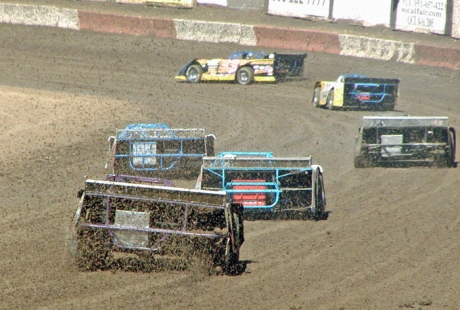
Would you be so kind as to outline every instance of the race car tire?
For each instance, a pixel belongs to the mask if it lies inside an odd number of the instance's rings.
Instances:
[[[333,89],[329,91],[326,102],[326,108],[330,110],[333,110],[334,108],[333,104],[334,100],[334,91]]]
[[[319,105],[320,101],[320,97],[321,89],[320,87],[316,87],[314,90],[314,93],[312,101],[314,107],[316,108],[320,107]]]
[[[236,78],[238,83],[242,85],[248,85],[252,83],[253,82],[254,72],[252,68],[248,67],[243,67],[238,70]]]
[[[365,168],[366,166],[365,160],[361,155],[360,157],[359,155],[354,157],[354,167],[357,168]]]
[[[328,214],[325,210],[326,202],[326,195],[324,187],[323,178],[322,173],[321,173],[318,168],[316,175],[316,182],[315,180],[316,185],[315,187],[316,189],[314,194],[315,196],[315,200],[316,204],[315,209],[313,216],[313,219],[317,221],[325,219],[324,220],[328,218]]]
[[[285,82],[286,80],[286,74],[278,74],[277,76],[276,74],[275,84],[279,82]]]
[[[188,67],[185,73],[187,80],[192,83],[198,83],[200,82],[203,71],[200,65],[196,65],[196,64]]]
[[[108,231],[92,228],[84,228],[79,231],[77,237],[76,260],[78,267],[82,270],[93,271],[110,269],[113,262],[112,246],[110,240],[110,235]]]
[[[437,168],[442,168],[451,167],[451,164],[452,162],[448,156],[437,155],[434,157],[433,166]]]

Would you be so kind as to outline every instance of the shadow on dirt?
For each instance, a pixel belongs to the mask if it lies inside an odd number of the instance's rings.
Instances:
[[[247,268],[247,264],[253,261],[245,260],[239,261],[231,274],[225,274],[220,267],[215,268],[196,262],[191,262],[184,259],[163,259],[161,258],[153,260],[148,260],[140,258],[130,257],[128,258],[118,258],[114,259],[111,265],[111,270],[115,270],[127,272],[134,272],[151,273],[156,272],[179,271],[188,271],[201,273],[209,275],[224,275],[235,276],[243,274]]]
[[[293,77],[287,76],[289,77],[286,77],[282,80],[276,83],[284,83],[299,82],[306,81],[310,79],[306,77]]]
[[[455,162],[450,165],[452,166],[444,165],[437,165],[430,162],[384,162],[382,163],[374,164],[373,167],[388,168],[431,168],[435,169],[444,168],[457,168],[458,166],[458,162]]]
[[[313,214],[304,210],[300,211],[295,210],[287,212],[288,211],[280,212],[270,212],[262,213],[264,212],[246,213],[244,215],[244,220],[247,221],[270,220],[310,220],[312,221],[327,220],[331,211],[324,211],[317,214]]]

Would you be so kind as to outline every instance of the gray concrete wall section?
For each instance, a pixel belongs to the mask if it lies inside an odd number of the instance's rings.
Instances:
[[[460,1],[453,1],[452,16],[452,32],[451,36],[455,38],[459,38],[460,40]]]
[[[256,46],[257,42],[256,35],[254,30],[253,25],[244,25],[242,24],[240,25],[241,33],[239,44],[244,45],[252,46]]]
[[[8,4],[2,3],[0,6],[0,20],[2,23],[6,23],[41,26],[58,27],[79,30],[79,24],[78,11],[73,9],[61,9],[51,6],[26,5],[14,4]]]
[[[73,9],[60,9],[60,13],[59,15],[57,27],[69,29],[79,30],[79,20],[78,11]]]
[[[127,33],[139,35],[143,35],[146,28],[161,32],[160,37],[164,37],[205,42],[224,43],[233,43],[248,46],[297,49],[307,51],[317,51],[319,46],[321,51],[347,56],[377,59],[381,60],[444,67],[460,71],[460,48],[450,42],[423,44],[414,40],[402,41],[349,34],[342,34],[335,32],[326,32],[315,30],[256,25],[241,23],[179,19],[171,17],[144,17],[132,15],[117,15],[101,12],[86,12],[73,8],[39,5],[0,3],[0,23],[8,23],[39,26],[46,26],[80,30],[82,27],[87,30],[112,33]],[[452,34],[460,38],[460,2],[456,1],[453,10],[453,23]]]
[[[244,9],[242,10],[251,9],[262,9],[266,8],[266,1],[264,0],[228,0],[227,5],[227,7],[234,9]]]
[[[181,20],[174,19],[174,24],[176,29],[177,39],[184,40],[189,40],[205,42],[224,43],[235,43],[245,45],[256,46],[256,37],[252,25],[245,25],[232,23],[210,22],[203,21]]]
[[[397,41],[377,39],[373,38],[351,35],[339,34],[340,50],[340,55],[366,58],[370,58],[382,60],[393,60],[398,62],[411,63],[415,63],[415,52],[413,43],[406,43]]]

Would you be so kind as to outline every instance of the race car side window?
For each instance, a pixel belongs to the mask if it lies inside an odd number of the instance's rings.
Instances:
[[[245,55],[244,54],[246,53],[240,52],[234,52],[230,55],[229,59],[243,59]]]

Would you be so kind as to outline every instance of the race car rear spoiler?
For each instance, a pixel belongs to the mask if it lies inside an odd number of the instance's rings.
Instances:
[[[400,80],[398,79],[377,78],[357,77],[348,77],[344,79],[345,84],[346,83],[361,83],[372,84],[370,83],[377,84],[399,84]]]

